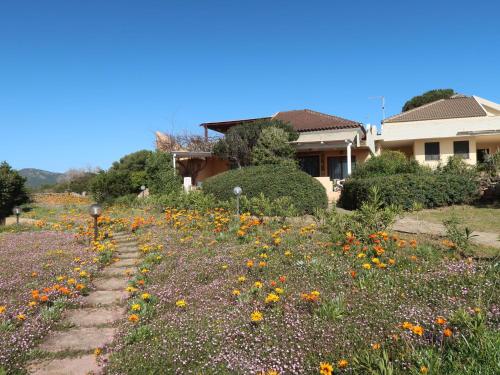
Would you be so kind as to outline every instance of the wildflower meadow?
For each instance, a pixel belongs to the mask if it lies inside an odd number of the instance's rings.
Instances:
[[[78,307],[79,299],[94,288],[93,281],[103,267],[115,261],[115,234],[127,233],[137,241],[140,258],[136,273],[129,276],[124,316],[112,325],[118,330],[111,343],[91,350],[105,374],[490,374],[500,372],[499,295],[499,267],[497,258],[484,259],[473,255],[462,256],[451,247],[430,239],[409,237],[381,230],[358,234],[352,231],[336,232],[324,221],[305,218],[301,221],[233,214],[227,208],[197,209],[106,207],[99,221],[100,235],[98,241],[91,241],[92,227],[83,203],[74,202],[70,220],[57,197],[55,208],[47,208],[51,201],[33,210],[34,224],[0,233],[0,259],[3,263],[0,280],[0,373],[24,374],[27,365],[48,357],[35,346],[57,324],[63,311]]]

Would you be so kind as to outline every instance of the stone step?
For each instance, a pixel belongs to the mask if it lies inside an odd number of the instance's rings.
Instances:
[[[75,309],[67,311],[64,315],[64,320],[78,327],[93,327],[106,324],[111,324],[123,318],[126,311],[126,307],[116,306],[110,306],[112,307],[89,308]]]
[[[84,305],[89,307],[98,306],[103,306],[120,304],[124,302],[128,297],[128,293],[125,291],[111,291],[105,290],[107,291],[94,291],[84,298]]]
[[[134,246],[135,247],[118,247],[116,251],[116,252],[127,253],[138,252],[138,248]]]
[[[112,267],[116,268],[120,268],[135,267],[139,263],[137,259],[122,259],[112,264]]]
[[[98,364],[94,355],[83,355],[81,356],[68,358],[48,360],[31,364],[28,368],[28,372],[33,375],[86,375],[90,373],[94,375],[102,374],[102,369]]]
[[[129,277],[133,276],[137,272],[135,268],[126,268],[112,267],[112,266],[104,269],[102,273],[100,275],[104,277],[111,277],[120,276]]]
[[[58,331],[50,333],[39,347],[42,350],[53,353],[64,351],[90,351],[104,346],[111,343],[115,334],[117,329],[109,327],[103,328],[86,327],[82,328],[75,328],[64,331]]]
[[[140,253],[136,251],[137,252],[124,252],[126,253],[118,252],[117,251],[116,256],[121,259],[139,259],[140,255]]]
[[[98,291],[107,291],[105,290],[111,291],[118,290],[123,291],[128,285],[128,278],[124,276],[122,277],[100,278],[95,279],[93,282],[94,285]]]

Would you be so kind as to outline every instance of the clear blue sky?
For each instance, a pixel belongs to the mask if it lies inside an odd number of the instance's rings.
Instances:
[[[461,93],[478,95],[500,103],[500,6],[497,0],[483,1],[274,1],[104,0],[0,1],[0,160],[6,160],[15,168],[32,167],[61,172],[73,167],[99,166],[105,168],[124,154],[144,148],[154,148],[154,130],[199,132],[198,124],[202,122],[270,115],[280,110],[308,108],[368,123],[378,123],[381,117],[379,102],[368,97],[382,95],[387,98],[387,115],[397,113],[406,99],[432,88],[453,88]]]

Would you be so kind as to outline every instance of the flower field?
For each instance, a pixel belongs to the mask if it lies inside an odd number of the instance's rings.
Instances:
[[[78,303],[78,296],[85,292],[88,287],[88,280],[95,267],[92,261],[93,255],[85,246],[76,242],[73,234],[48,231],[39,231],[35,232],[9,233],[0,234],[0,368],[14,369],[25,360],[28,352],[40,338],[48,332],[61,313],[64,306]]]
[[[281,220],[257,218],[246,214],[237,217],[220,208],[204,212],[170,209],[162,213],[121,207],[107,208],[100,220],[101,241],[89,245],[88,239],[92,232],[84,205],[77,206],[70,220],[59,204],[45,203],[45,219],[19,233],[0,232],[0,367],[19,373],[27,360],[37,360],[37,352],[31,350],[56,322],[63,309],[78,305],[79,296],[92,288],[92,278],[99,273],[99,266],[113,262],[113,232],[131,232],[137,239],[142,255],[137,274],[129,279],[127,313],[118,324],[119,332],[111,345],[92,350],[102,363],[105,374],[265,374],[497,374],[500,369],[500,329],[499,268],[497,259],[464,258],[452,249],[424,239],[418,240],[380,231],[359,238],[351,232],[333,234],[320,222],[289,224]]]
[[[122,324],[122,333],[109,350],[111,354],[107,368],[109,374],[136,373],[231,374],[330,374],[334,373],[379,374],[454,374],[497,373],[499,333],[498,263],[460,258],[451,252],[381,232],[362,238],[346,233],[343,241],[332,243],[328,235],[314,224],[291,227],[276,221],[265,222],[243,214],[236,223],[225,211],[218,210],[203,214],[192,211],[167,210],[164,219],[138,229],[137,234],[146,255],[143,271],[135,281],[137,290],[129,305],[131,317]],[[147,292],[148,301],[140,297]]]

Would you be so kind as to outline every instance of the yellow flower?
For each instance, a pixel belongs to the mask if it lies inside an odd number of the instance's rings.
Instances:
[[[176,301],[176,306],[180,308],[185,308],[187,305],[186,301],[183,299],[181,299]]]
[[[70,285],[76,284],[76,280],[73,278],[71,278],[67,280],[67,284]]]
[[[251,315],[251,321],[255,323],[262,321],[263,317],[263,315],[262,313],[258,311],[254,311]]]
[[[373,350],[379,350],[381,346],[380,343],[372,343],[371,346]]]
[[[347,367],[348,363],[348,361],[344,359],[340,359],[342,360],[339,360],[337,364],[339,368],[343,368]]]
[[[366,257],[366,254],[364,253],[361,253],[357,254],[357,257],[361,259],[362,258]]]
[[[375,264],[379,264],[380,262],[380,260],[378,258],[374,257],[370,260]]]
[[[94,355],[97,356],[101,355],[102,352],[100,348],[96,348],[94,351]]]
[[[394,265],[396,263],[395,259],[391,258],[390,258],[388,262],[389,262],[390,265]]]
[[[290,250],[286,250],[288,251],[285,251],[284,255],[288,257],[292,255],[292,252]]]
[[[235,296],[239,296],[241,294],[240,290],[236,289],[235,288],[232,292],[233,295]]]
[[[138,289],[132,286],[128,286],[126,289],[127,292],[132,293],[137,291]]]
[[[129,314],[128,320],[133,323],[137,323],[140,319],[140,317],[136,314],[131,314],[130,316]]]
[[[476,307],[473,309],[476,314],[479,314],[481,311],[482,310],[478,307]]]
[[[246,277],[244,276],[240,276],[238,279],[239,282],[245,282],[246,281]]]
[[[368,263],[364,263],[362,266],[364,269],[369,270],[371,269],[371,265]]]
[[[6,310],[6,306],[4,305],[2,306],[0,306],[0,314],[3,314]]]
[[[269,293],[266,298],[265,301],[265,303],[269,304],[270,303],[275,303],[279,301],[279,299],[280,299],[278,295],[274,293]]]
[[[422,374],[426,374],[428,373],[428,369],[427,367],[422,365],[420,368],[420,373]]]
[[[282,288],[277,287],[276,289],[275,287],[275,292],[278,294],[282,294],[284,293],[284,289]]]
[[[151,296],[149,293],[143,293],[142,295],[141,293],[141,298],[146,301],[150,300]]]
[[[268,255],[265,253],[261,253],[259,256],[261,257],[259,258],[266,259],[268,258]]]
[[[229,267],[227,266],[229,265],[225,264],[223,266],[222,264],[222,269],[225,270]]]
[[[22,321],[26,320],[26,316],[23,314],[19,314],[15,317],[20,321]]]
[[[132,304],[131,309],[133,311],[140,311],[141,309],[141,305],[139,304]]]
[[[311,295],[317,298],[318,297],[320,296],[320,292],[316,290],[314,290],[310,292]]]
[[[413,325],[409,322],[405,321],[404,323],[403,321],[402,328],[407,329],[412,329],[413,327]]]
[[[28,305],[29,307],[33,307],[37,305],[37,302],[33,301],[30,301]]]
[[[332,375],[333,371],[333,367],[330,363],[326,362],[321,362],[320,365],[320,375]]]
[[[257,281],[254,283],[254,287],[259,289],[262,288],[263,284],[261,283],[263,282]]]

